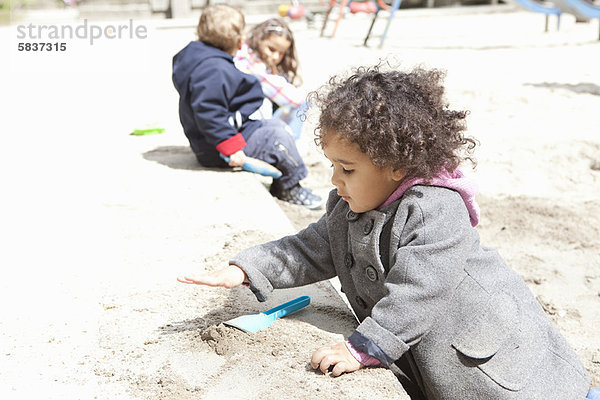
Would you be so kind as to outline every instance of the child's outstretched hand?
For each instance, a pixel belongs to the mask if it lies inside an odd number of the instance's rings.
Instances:
[[[183,283],[190,284],[204,285],[208,286],[217,287],[233,288],[240,285],[246,281],[246,275],[242,269],[235,265],[231,265],[220,270],[205,274],[199,275],[195,277],[190,277],[186,276],[177,278],[178,281]]]
[[[320,369],[325,374],[329,371],[330,367],[334,367],[331,372],[333,376],[338,376],[345,372],[353,372],[363,367],[363,366],[350,352],[347,348],[345,343],[341,342],[318,349],[313,355],[311,359],[311,364],[314,369]]]

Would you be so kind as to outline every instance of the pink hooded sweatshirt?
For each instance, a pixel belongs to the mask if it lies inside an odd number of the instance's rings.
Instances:
[[[480,213],[479,207],[474,198],[478,190],[476,182],[466,177],[458,167],[454,172],[450,173],[445,169],[433,177],[429,183],[425,183],[425,179],[421,178],[410,178],[402,181],[400,185],[382,205],[378,207],[379,211],[401,197],[409,188],[415,185],[423,185],[443,187],[454,190],[460,194],[469,213],[471,225],[474,226],[478,225]]]

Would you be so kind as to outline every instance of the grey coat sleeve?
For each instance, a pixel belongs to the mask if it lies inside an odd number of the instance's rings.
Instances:
[[[243,269],[249,280],[251,289],[259,301],[265,301],[273,289],[296,287],[332,278],[336,274],[334,269],[328,235],[326,216],[317,221],[295,235],[287,236],[281,239],[252,247],[241,252],[231,259],[229,263],[236,265]]]
[[[454,290],[465,275],[464,268],[466,260],[473,246],[473,230],[470,225],[467,211],[458,194],[450,191],[446,191],[433,199],[426,196],[414,196],[399,208],[394,221],[407,221],[399,224],[403,229],[392,232],[392,240],[397,242],[398,246],[392,258],[392,266],[386,278],[385,285],[387,294],[374,305],[370,317],[364,319],[350,339],[355,347],[389,365],[396,360],[432,328],[440,314],[445,310]]]

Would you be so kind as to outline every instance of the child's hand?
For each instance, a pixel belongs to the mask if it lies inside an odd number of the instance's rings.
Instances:
[[[313,355],[311,359],[311,364],[314,369],[318,368],[325,374],[328,372],[330,367],[333,367],[332,374],[334,376],[338,376],[345,372],[353,372],[363,367],[361,363],[357,361],[347,348],[344,342],[342,342],[318,349]]]
[[[240,150],[235,153],[232,154],[228,157],[230,157],[229,166],[236,167],[241,167],[247,162],[245,153],[241,150]]]
[[[246,279],[245,272],[239,267],[235,265],[231,265],[223,269],[206,274],[200,275],[196,277],[190,277],[186,276],[176,278],[180,282],[190,284],[204,285],[208,286],[217,287],[233,288],[242,284]]]

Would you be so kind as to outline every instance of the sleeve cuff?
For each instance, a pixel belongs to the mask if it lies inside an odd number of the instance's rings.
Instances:
[[[217,144],[216,148],[218,152],[225,156],[229,156],[229,155],[233,154],[242,149],[246,146],[246,142],[241,133],[237,133],[237,134]]]
[[[382,327],[374,320],[368,316],[358,327],[356,331],[348,339],[354,347],[358,350],[378,359],[383,364],[388,367],[402,356],[405,352],[409,350],[409,346],[389,331]],[[370,339],[375,337],[376,340]]]
[[[360,363],[365,366],[370,367],[375,367],[383,365],[379,360],[365,353],[359,351],[347,340],[345,343],[346,347],[354,358]]]
[[[270,294],[273,290],[273,287],[267,278],[259,271],[257,269],[247,265],[242,261],[236,258],[229,261],[229,265],[235,265],[242,269],[246,275],[248,282],[243,284],[243,286],[248,287],[256,297],[259,302],[263,302],[267,300]]]

